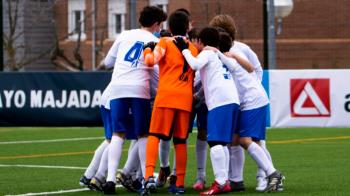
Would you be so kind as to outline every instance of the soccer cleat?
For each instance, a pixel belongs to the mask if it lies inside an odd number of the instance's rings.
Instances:
[[[205,180],[201,179],[197,179],[195,183],[193,184],[192,188],[197,191],[199,191],[204,190],[205,186]]]
[[[133,180],[132,185],[133,189],[137,192],[141,192],[141,191],[143,187],[142,188],[142,184],[143,186],[142,181],[144,179],[141,178]]]
[[[243,181],[236,182],[232,181],[230,181],[231,192],[244,192],[245,190],[245,186]]]
[[[181,194],[185,194],[185,190],[183,186],[176,187],[175,185],[175,188],[170,190],[172,191],[168,193],[170,193],[178,195]]]
[[[267,185],[264,191],[265,192],[269,192],[276,191],[278,190],[278,186],[281,184],[282,184],[282,188],[283,188],[283,184],[282,183],[284,182],[282,182],[285,178],[282,174],[282,173],[276,170],[274,173],[270,174],[267,178]]]
[[[103,193],[106,195],[112,195],[116,194],[115,189],[116,184],[114,182],[110,181],[106,182],[102,187]]]
[[[103,190],[102,186],[105,182],[102,181],[95,177],[94,176],[91,180],[89,185],[88,186],[89,189],[92,190],[102,192]]]
[[[282,181],[278,184],[277,185],[277,191],[281,192],[282,191],[284,190],[283,182]],[[285,178],[284,176],[283,181]]]
[[[125,188],[129,191],[133,192],[137,192],[136,191],[133,186],[133,181],[131,175],[125,174],[121,172],[118,173],[118,178],[117,178],[119,183]]]
[[[121,172],[119,171],[117,171],[116,176],[116,184],[121,184],[121,180],[122,176],[121,178]]]
[[[91,179],[88,179],[86,176],[82,176],[79,181],[79,185],[82,186],[87,186],[85,187],[89,186]]]
[[[256,191],[261,192],[265,191],[265,190],[267,186],[267,179],[263,177],[257,177],[257,182]]]
[[[170,175],[168,178],[169,183],[168,192],[171,193],[176,191],[176,186],[177,176],[175,175]]]
[[[169,166],[167,167],[161,167],[159,173],[158,178],[156,180],[156,186],[159,187],[163,187],[165,184],[167,179],[170,174],[170,168]]]
[[[150,193],[152,193],[156,191],[156,184],[153,176],[151,177],[149,177],[147,181],[144,182],[143,189],[141,192],[141,196],[150,195]]]
[[[230,182],[228,181],[223,185],[218,184],[215,180],[211,187],[207,190],[203,192],[200,193],[201,196],[208,195],[215,195],[223,193],[226,193],[231,191]]]

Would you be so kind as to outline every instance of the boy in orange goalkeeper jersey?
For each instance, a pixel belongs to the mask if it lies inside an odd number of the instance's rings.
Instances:
[[[186,140],[188,136],[188,129],[192,104],[193,91],[192,93],[194,73],[185,60],[180,51],[174,43],[174,37],[163,37],[155,47],[153,51],[149,48],[145,48],[144,53],[144,59],[147,65],[151,66],[155,64],[159,64],[159,79],[157,95],[155,99],[146,149],[146,165],[145,186],[142,195],[146,195],[153,191],[156,187],[155,180],[153,176],[158,154],[158,146],[160,139],[169,140],[173,135],[173,140],[176,157],[176,175],[177,173],[176,189],[172,189],[173,193],[184,194],[184,181],[187,157]],[[189,20],[187,15],[179,10],[170,15],[168,22],[170,31],[173,36],[182,36],[184,40],[189,26]],[[198,52],[196,48],[187,40],[192,55],[196,56]]]

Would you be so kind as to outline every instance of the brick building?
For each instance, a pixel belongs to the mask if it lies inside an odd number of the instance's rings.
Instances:
[[[262,63],[263,59],[263,29],[262,0],[136,0],[136,17],[130,15],[130,4],[134,0],[95,0],[96,27],[92,28],[92,0],[56,0],[53,7],[53,15],[58,35],[60,47],[70,59],[73,59],[73,51],[76,46],[77,34],[68,35],[78,26],[79,21],[83,21],[81,39],[81,52],[84,62],[84,68],[88,70],[93,68],[92,57],[92,29],[96,30],[96,66],[100,62],[104,55],[120,32],[126,29],[130,29],[131,17],[137,20],[140,10],[147,5],[157,5],[169,13],[179,8],[185,8],[190,11],[196,27],[203,27],[207,25],[211,18],[217,14],[230,14],[235,18],[238,29],[237,38],[251,46],[257,53]],[[290,16],[284,19],[282,25],[282,34],[276,36],[277,58],[277,68],[282,69],[325,68],[350,68],[350,25],[349,21],[350,15],[350,0],[293,0],[294,8]]]

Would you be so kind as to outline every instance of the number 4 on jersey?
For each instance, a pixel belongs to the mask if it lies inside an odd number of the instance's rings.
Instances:
[[[131,67],[137,67],[138,59],[140,58],[142,51],[142,50],[144,43],[139,41],[137,41],[129,50],[126,54],[124,58],[124,61],[131,62]]]

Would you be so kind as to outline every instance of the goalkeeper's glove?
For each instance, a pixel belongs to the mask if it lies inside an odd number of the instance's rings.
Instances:
[[[186,49],[188,49],[189,45],[189,44],[185,42],[185,40],[181,37],[175,37],[175,41],[174,39],[173,42],[181,52]]]
[[[157,42],[150,41],[152,42],[149,42],[143,46],[143,50],[147,49],[145,48],[150,48],[152,52],[157,44]]]

